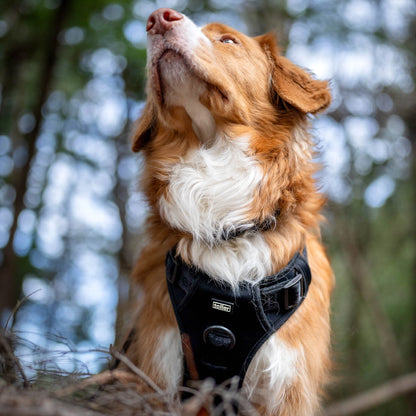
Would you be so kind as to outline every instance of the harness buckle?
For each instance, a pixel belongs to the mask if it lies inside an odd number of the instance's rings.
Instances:
[[[295,276],[295,278],[289,282],[283,289],[284,290],[283,297],[284,308],[286,311],[295,308],[301,301],[304,297],[305,293],[305,283],[303,275],[300,273]]]

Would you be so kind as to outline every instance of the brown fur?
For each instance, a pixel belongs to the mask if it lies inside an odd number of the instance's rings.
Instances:
[[[263,222],[278,206],[281,212],[275,229],[264,232],[264,237],[272,252],[275,272],[284,267],[296,251],[306,245],[313,277],[308,295],[299,309],[278,332],[287,345],[304,352],[303,367],[285,395],[285,401],[276,412],[280,416],[295,416],[311,414],[311,409],[318,409],[320,387],[325,383],[330,365],[329,352],[329,304],[333,281],[332,271],[320,239],[319,226],[324,199],[317,191],[312,175],[316,168],[309,158],[299,158],[307,153],[297,151],[296,146],[312,148],[312,144],[305,134],[295,143],[296,128],[304,132],[308,126],[307,114],[322,111],[329,105],[330,97],[327,82],[314,80],[308,73],[280,55],[273,36],[269,34],[255,38],[250,38],[224,25],[211,24],[203,28],[203,33],[214,42],[216,60],[215,64],[203,55],[195,70],[197,76],[205,81],[207,93],[200,100],[211,112],[218,127],[230,137],[250,136],[249,151],[261,167],[264,178],[252,199],[249,217]],[[189,149],[199,146],[199,139],[193,131],[191,121],[182,107],[166,107],[149,80],[147,104],[133,134],[133,151],[142,150],[146,159],[142,185],[151,209],[148,228],[149,242],[142,252],[133,273],[133,283],[140,285],[145,297],[134,325],[137,335],[127,352],[128,357],[157,383],[164,387],[163,377],[151,362],[160,335],[165,329],[177,327],[167,291],[164,264],[166,252],[181,239],[192,239],[191,235],[170,228],[159,215],[158,200],[167,193],[168,178],[166,173]],[[214,41],[224,34],[234,36],[241,42],[238,49]]]

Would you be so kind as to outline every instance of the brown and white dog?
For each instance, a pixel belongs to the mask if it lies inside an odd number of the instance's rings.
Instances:
[[[319,407],[319,393],[328,376],[329,365],[329,306],[333,277],[329,262],[320,241],[319,226],[324,199],[317,191],[313,177],[316,167],[312,161],[313,147],[308,131],[308,114],[316,114],[329,106],[330,98],[327,82],[315,80],[308,73],[280,55],[274,37],[269,34],[252,38],[222,24],[213,23],[200,28],[184,15],[170,9],[160,9],[151,14],[147,23],[148,43],[148,69],[147,102],[133,135],[133,151],[143,151],[145,161],[143,186],[151,211],[148,228],[149,242],[142,252],[133,274],[133,281],[143,290],[140,312],[134,323],[134,335],[126,352],[127,356],[162,388],[174,392],[181,383],[183,358],[180,334],[167,290],[165,267],[165,254],[174,246],[184,262],[233,287],[244,281],[254,284],[282,269],[296,252],[306,248],[313,281],[305,300],[287,322],[265,342],[253,359],[246,375],[242,391],[257,407],[262,415],[314,415]],[[253,225],[269,221],[273,226],[253,231]],[[235,238],[221,238],[236,231]]]

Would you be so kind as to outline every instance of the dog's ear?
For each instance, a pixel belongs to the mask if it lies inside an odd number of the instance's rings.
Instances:
[[[137,121],[133,129],[133,132],[131,140],[132,142],[132,150],[135,152],[139,152],[151,139],[156,133],[157,128],[156,125],[156,117],[154,105],[151,103],[147,102],[140,117]]]
[[[267,55],[271,63],[272,72],[271,76],[272,86],[276,94],[283,100],[304,113],[317,113],[326,109],[329,105],[331,101],[331,97],[327,81],[314,80],[308,72],[294,64],[286,58],[280,55],[274,35],[269,33],[256,38]]]

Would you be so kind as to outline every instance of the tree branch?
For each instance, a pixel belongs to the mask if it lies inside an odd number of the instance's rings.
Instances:
[[[78,406],[76,404],[66,403],[39,392],[29,390],[19,391],[11,387],[3,389],[0,389],[0,416],[8,416],[12,415],[17,416],[54,416],[58,415],[63,416],[103,416],[103,413]]]
[[[382,404],[392,400],[400,396],[416,391],[416,372],[415,372],[394,379],[384,384],[340,402],[329,405],[324,412],[324,416],[349,416],[358,414],[371,409]]]

